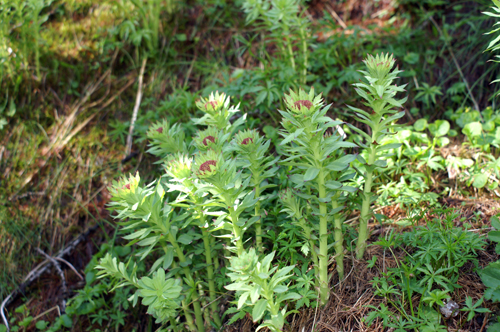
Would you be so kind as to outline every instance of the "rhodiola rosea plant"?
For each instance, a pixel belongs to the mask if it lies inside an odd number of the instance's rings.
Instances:
[[[336,254],[337,270],[341,279],[344,277],[343,258],[344,254],[342,228],[339,213],[342,208],[339,204],[343,191],[351,191],[356,188],[345,186],[341,183],[352,177],[353,173],[344,172],[356,157],[350,154],[338,156],[339,149],[357,147],[352,143],[343,141],[342,136],[337,133],[336,128],[343,123],[327,116],[328,107],[323,104],[321,96],[315,96],[312,88],[308,94],[302,91],[297,94],[292,91],[285,99],[287,111],[280,111],[283,117],[282,125],[284,138],[281,144],[285,146],[285,153],[287,157],[282,163],[290,168],[291,181],[297,190],[296,194],[303,198],[302,204],[307,204],[306,208],[287,209],[293,217],[301,221],[308,241],[313,240],[310,229],[317,229],[316,235],[319,240],[310,242],[312,246],[311,250],[317,258],[316,274],[319,282],[321,303],[325,304],[328,299],[329,293],[328,263],[329,257],[328,250],[329,246],[328,239],[329,229],[333,228],[335,241],[334,245]],[[290,199],[284,199],[285,205],[291,205]]]
[[[124,178],[113,184],[111,209],[117,212],[125,239],[139,248],[126,264],[111,256],[102,259],[98,268],[102,277],[108,276],[116,280],[115,289],[125,285],[137,287],[137,291],[131,299],[135,303],[141,298],[148,311],[167,329],[178,330],[182,327],[192,331],[204,331],[210,326],[220,328],[222,324],[219,304],[220,294],[233,297],[239,316],[248,311],[255,322],[263,321],[259,328],[281,331],[286,323],[290,301],[299,300],[304,293],[295,283],[293,273],[294,265],[289,266],[283,261],[276,261],[275,252],[267,252],[266,230],[279,227],[276,214],[268,214],[265,209],[272,205],[274,210],[281,211],[280,221],[290,222],[302,231],[304,260],[311,256],[310,266],[314,271],[316,288],[322,305],[328,301],[330,290],[329,264],[334,261],[341,281],[344,276],[344,252],[343,221],[349,210],[345,208],[358,189],[345,184],[357,174],[350,166],[357,156],[349,153],[353,147],[365,147],[370,155],[365,171],[365,189],[361,199],[370,198],[368,180],[377,167],[382,168],[380,140],[389,133],[396,118],[386,106],[376,101],[367,104],[374,108],[374,115],[355,108],[361,120],[371,119],[373,140],[368,144],[345,142],[338,129],[345,123],[331,118],[322,98],[311,91],[291,91],[284,99],[285,109],[278,112],[282,115],[281,149],[276,149],[254,129],[241,130],[246,120],[245,115],[239,116],[238,106],[231,106],[228,96],[216,93],[198,101],[197,106],[204,116],[191,120],[201,129],[193,138],[186,137],[181,125],[163,121],[151,126],[147,134],[150,144],[149,152],[158,157],[163,164],[164,175],[148,184],[144,183],[138,174]],[[366,96],[377,93],[393,106],[392,96],[396,88],[387,86],[395,77],[377,71],[377,80],[367,75],[368,82],[358,88],[368,89]],[[152,257],[156,259],[149,271],[137,271],[134,261]],[[362,207],[363,221],[369,217]],[[366,62],[370,71],[370,57]],[[282,155],[272,151],[284,151]],[[363,223],[359,231],[363,235]],[[363,132],[362,137],[371,137]]]
[[[366,248],[368,235],[367,225],[372,213],[371,205],[376,199],[372,192],[375,171],[386,167],[387,163],[381,152],[400,147],[401,143],[385,143],[384,138],[395,133],[395,129],[401,126],[393,123],[404,116],[404,111],[398,112],[395,108],[401,108],[408,97],[398,100],[394,98],[397,92],[403,92],[406,85],[399,86],[392,84],[401,71],[397,68],[393,70],[396,60],[388,53],[374,56],[368,55],[364,62],[368,71],[361,71],[367,82],[354,83],[356,93],[364,99],[363,104],[371,109],[371,113],[351,106],[347,106],[354,112],[356,120],[367,125],[371,132],[367,133],[351,124],[351,128],[360,135],[359,145],[364,148],[368,159],[358,155],[358,160],[363,164],[365,171],[361,172],[364,179],[364,186],[360,195],[362,199],[359,232],[356,249],[356,259],[362,259]]]
[[[147,185],[141,183],[139,175],[124,178],[113,185],[111,208],[118,213],[117,218],[123,220],[123,231],[128,234],[124,238],[144,248],[136,254],[141,258],[160,255],[149,272],[154,274],[153,281],[138,277],[133,262],[125,264],[108,255],[99,266],[101,276],[108,276],[116,279],[116,288],[129,284],[138,288],[133,298],[134,304],[148,292],[142,288],[141,280],[147,280],[156,297],[144,298],[142,302],[157,319],[158,323],[170,324],[172,330],[178,325],[185,325],[190,331],[204,331],[206,326],[221,327],[217,295],[225,290],[216,288],[215,276],[222,266],[233,272],[227,275],[238,285],[240,281],[253,289],[252,295],[247,299],[240,289],[228,284],[226,288],[236,291],[238,307],[255,308],[252,312],[255,321],[266,320],[262,325],[276,331],[282,329],[287,312],[283,311],[287,301],[301,298],[297,293],[289,291],[283,282],[292,276],[288,273],[294,266],[277,270],[270,265],[274,255],[268,255],[267,264],[257,263],[250,271],[239,269],[238,257],[252,257],[253,262],[259,257],[253,249],[247,250],[254,242],[245,246],[245,242],[255,235],[257,248],[262,251],[262,234],[260,224],[265,213],[260,209],[259,201],[266,198],[265,191],[276,185],[266,182],[276,174],[278,158],[268,153],[270,142],[265,140],[254,130],[235,133],[237,127],[245,121],[245,115],[231,123],[230,117],[238,112],[238,107],[231,107],[227,96],[217,93],[196,103],[204,116],[192,121],[205,128],[199,131],[189,144],[185,141],[181,127],[177,124],[172,125],[165,121],[153,125],[147,134],[152,146],[149,151],[164,161],[165,176]],[[270,283],[261,277],[264,273],[274,281]],[[210,315],[204,315],[202,310],[211,310]],[[182,310],[184,319],[177,316]],[[204,317],[211,317],[211,321],[205,321]],[[247,281],[248,272],[253,277]]]

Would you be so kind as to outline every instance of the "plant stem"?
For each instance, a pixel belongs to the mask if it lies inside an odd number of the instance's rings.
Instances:
[[[368,168],[373,165],[375,161],[376,153],[376,146],[373,144],[371,144],[369,157],[367,165],[367,169],[365,173],[365,179],[361,212],[360,217],[359,233],[358,238],[356,249],[356,259],[362,259],[367,245],[368,222],[370,218],[371,214],[370,208],[371,198],[371,192],[373,172],[374,171]]]
[[[260,216],[260,201],[256,203],[255,207],[255,211],[254,215],[259,217],[259,219],[260,220],[256,221],[256,241],[257,251],[261,253],[263,252],[262,241],[262,226]]]
[[[170,324],[173,329],[174,332],[178,332],[177,324],[174,317],[170,317],[169,320],[170,320]]]
[[[295,63],[293,51],[292,46],[290,42],[289,38],[287,38],[287,46],[290,56],[291,64],[293,69],[295,70]]]
[[[215,270],[218,270],[219,268],[219,262],[218,257],[216,253],[215,254],[211,253],[213,254],[212,258],[214,265]],[[211,248],[214,248],[215,246],[215,239],[214,237],[210,237],[210,242]]]
[[[204,326],[204,322],[201,310],[198,293],[195,288],[192,293],[193,303],[194,310],[195,314],[197,329],[198,332],[204,332],[205,330]],[[168,240],[173,246],[178,258],[181,263],[186,263],[186,259],[183,252],[173,235],[170,232],[168,235]],[[184,266],[182,269],[185,275],[187,280],[194,285],[195,283],[193,279],[190,271],[188,267]]]
[[[195,200],[197,208],[197,213],[199,217],[199,224],[202,231],[205,253],[205,257],[207,265],[207,272],[209,288],[209,296],[211,304],[210,307],[212,311],[212,316],[213,320],[218,327],[222,326],[219,313],[217,307],[216,294],[216,290],[214,280],[214,275],[212,253],[212,249],[214,242],[212,242],[213,238],[211,237],[209,232],[207,228],[205,227],[207,223],[206,221],[206,217],[204,213],[202,205],[203,201],[203,198],[196,197],[193,193],[191,197]]]
[[[212,317],[216,325],[220,327],[221,323],[219,315],[217,308],[216,296],[216,292],[214,280],[214,274],[212,260],[212,250],[210,242],[210,234],[206,228],[202,228],[204,247],[205,251],[205,255],[207,266],[207,270],[209,290],[209,296],[211,304],[210,307],[212,311]],[[201,223],[204,224],[204,222]]]
[[[186,320],[186,323],[191,331],[196,331],[196,328],[194,324],[194,321],[187,305],[184,299],[183,301],[182,299],[181,304]],[[179,274],[177,274],[175,275],[177,279],[181,280],[181,285],[182,283],[182,279]],[[174,262],[172,262],[172,267],[174,268],[176,267],[176,263]],[[166,252],[166,248],[164,245],[164,249]]]
[[[306,223],[305,219],[302,216],[298,221],[301,226],[304,230],[307,239],[309,243],[311,249],[311,253],[313,261],[315,271],[318,271],[319,266],[318,263],[318,259],[317,254],[315,249],[315,245],[313,240],[311,237],[311,230],[309,226]]]
[[[186,318],[186,323],[191,331],[196,332],[197,330],[196,326],[195,326],[193,318],[189,310],[189,308],[185,300],[181,300],[181,305],[183,309],[185,318]],[[179,276],[178,276],[179,278],[181,277]]]
[[[255,224],[256,226],[256,244],[257,250],[260,254],[263,250],[262,245],[262,227],[261,220],[260,215],[261,217],[260,204],[260,200],[256,203],[255,207],[254,216],[259,217],[259,221],[258,219]],[[257,179],[257,182],[255,186],[255,194],[254,198],[258,199],[260,195],[260,180],[259,176],[258,171],[254,172],[252,170],[252,174],[255,179]]]
[[[205,296],[205,292],[201,283],[197,285],[198,287],[198,291],[202,308],[205,308],[209,305],[207,304],[210,299]],[[208,307],[206,310],[203,310],[204,321],[207,322],[211,322],[211,313]],[[196,280],[201,280],[199,271],[195,271],[194,274]]]
[[[237,252],[238,256],[241,256],[244,250],[243,245],[241,233],[241,228],[237,225],[238,219],[235,212],[234,207],[230,206],[230,212],[234,233],[235,237],[237,238],[236,242]]]
[[[343,245],[344,239],[342,229],[342,223],[340,214],[336,213],[334,216],[334,236],[335,244],[334,244],[336,255],[337,271],[339,276],[339,280],[342,281],[344,278],[344,266],[343,262],[344,256],[344,250]],[[332,208],[335,209],[339,207],[338,200],[340,195],[338,192],[332,200]]]
[[[40,58],[39,43],[40,25],[38,21],[41,8],[39,10],[38,7],[36,13],[35,11],[33,26],[35,31],[34,35],[35,39],[35,59],[36,73],[38,81],[41,81],[40,70]]]
[[[320,202],[319,203],[320,212],[319,235],[319,262],[320,296],[320,301],[322,305],[326,304],[329,297],[328,268],[328,236],[327,213],[327,207],[325,202],[321,202],[321,200],[326,198],[326,192],[324,184],[325,177],[324,175],[323,168],[321,168],[317,178],[318,190]]]
[[[304,59],[303,66],[303,84],[306,84],[307,74],[308,58],[307,47],[307,43],[303,26],[301,26],[300,31],[300,33],[302,41],[303,55]]]

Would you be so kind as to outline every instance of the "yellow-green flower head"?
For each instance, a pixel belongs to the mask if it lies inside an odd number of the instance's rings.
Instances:
[[[118,182],[114,181],[110,190],[113,198],[123,198],[131,194],[135,193],[137,187],[139,187],[140,179],[139,173],[137,171],[135,176],[129,173],[129,177],[123,176]]]
[[[287,188],[285,189],[280,191],[279,194],[279,198],[283,203],[287,203],[288,204],[292,202],[293,202],[293,192],[291,189]]]
[[[218,153],[212,150],[209,150],[205,152],[200,152],[195,158],[195,160],[193,172],[200,178],[207,178],[216,175],[223,161],[221,153]]]
[[[155,155],[164,157],[167,153],[175,153],[185,151],[185,137],[184,130],[177,124],[170,126],[169,122],[165,120],[164,121],[153,124],[147,132],[147,136],[151,143],[150,145],[152,148],[147,152],[149,152]]]
[[[367,55],[367,59],[363,60],[368,70],[370,78],[376,81],[380,80],[385,78],[387,74],[391,71],[396,61],[393,57],[393,54],[389,55],[388,52],[385,56],[382,52],[382,54],[377,54],[375,57],[371,55]]]
[[[296,192],[289,188],[280,191],[279,194],[279,198],[282,203],[286,206],[292,210],[297,210],[297,212],[300,208],[300,206],[298,198]]]
[[[167,175],[176,180],[181,182],[186,179],[191,177],[192,171],[192,158],[185,154],[180,153],[170,157],[168,161],[165,163],[165,167]]]
[[[252,248],[248,250],[250,251],[244,251],[239,257],[235,256],[234,256],[230,258],[231,264],[231,270],[240,272],[251,271],[253,270],[256,265],[258,261],[258,257],[255,252],[255,248]]]
[[[255,146],[260,137],[258,132],[255,130],[245,130],[238,132],[235,136],[235,140],[236,142],[240,148],[244,148],[253,149]]]
[[[170,125],[168,121],[164,120],[161,122],[156,123],[151,126],[150,127],[147,133],[148,138],[155,138],[167,135],[170,130]]]
[[[196,102],[196,106],[203,112],[206,113],[213,114],[217,112],[222,108],[229,109],[230,98],[223,93],[216,91],[214,95],[213,91],[208,98],[203,98]]]
[[[314,88],[311,88],[308,94],[302,89],[297,93],[290,89],[290,94],[288,95],[285,94],[285,102],[287,107],[290,111],[300,115],[310,115],[323,106],[323,100],[320,94],[316,96],[314,94]]]
[[[215,127],[210,127],[205,130],[199,131],[197,135],[194,139],[194,142],[199,151],[206,151],[210,149],[219,150],[218,148],[221,134]]]

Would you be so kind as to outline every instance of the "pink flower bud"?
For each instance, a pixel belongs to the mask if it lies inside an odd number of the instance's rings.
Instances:
[[[208,146],[208,141],[212,141],[210,142],[215,143],[215,139],[214,137],[209,135],[210,136],[205,137],[202,142],[205,146]]]
[[[243,145],[248,145],[249,143],[253,143],[253,139],[254,138],[248,137],[242,140],[242,142]]]
[[[296,107],[299,109],[301,109],[301,106],[305,106],[308,110],[309,109],[313,106],[313,103],[311,101],[307,100],[299,100],[295,102],[294,105]]]
[[[214,160],[209,160],[201,164],[199,170],[202,172],[210,171],[210,165],[215,166],[216,166],[216,161]]]
[[[208,107],[208,103],[209,104],[215,109],[217,107],[218,103],[217,101],[210,101],[205,104],[205,109],[209,108]]]

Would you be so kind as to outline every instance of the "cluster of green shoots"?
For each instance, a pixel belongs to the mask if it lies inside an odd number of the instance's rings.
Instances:
[[[255,130],[240,130],[246,119],[224,94],[215,93],[198,101],[197,106],[204,116],[191,120],[201,129],[192,140],[186,140],[182,126],[165,121],[153,125],[147,134],[150,141],[150,152],[162,161],[165,171],[163,177],[145,185],[137,174],[113,183],[111,208],[118,213],[125,239],[138,246],[134,256],[141,260],[151,256],[157,258],[147,276],[140,277],[132,259],[126,264],[109,255],[102,259],[98,267],[101,277],[108,276],[116,280],[115,288],[132,285],[138,289],[131,299],[135,304],[139,298],[158,322],[175,331],[185,327],[192,331],[205,331],[207,326],[222,327],[219,294],[228,291],[233,292],[237,309],[250,313],[255,323],[264,320],[258,329],[266,327],[272,331],[281,331],[291,311],[287,311],[290,302],[299,300],[302,296],[292,287],[294,266],[274,265],[275,252],[266,253],[265,231],[275,226],[276,219],[262,208],[266,204],[278,205],[284,217],[300,229],[303,237],[305,255],[310,256],[315,278],[314,282],[321,304],[326,304],[331,293],[329,266],[334,260],[340,280],[344,279],[344,220],[351,202],[355,201],[357,189],[346,184],[359,173],[364,177],[364,188],[361,194],[361,218],[357,251],[358,258],[362,258],[367,239],[367,226],[374,197],[371,192],[375,170],[386,165],[380,152],[397,146],[381,144],[381,140],[393,131],[393,122],[403,115],[392,110],[393,106],[400,107],[404,101],[396,101],[393,96],[404,88],[391,85],[399,70],[391,70],[395,62],[392,57],[385,55],[367,58],[366,83],[356,83],[358,93],[364,98],[372,113],[355,108],[356,119],[371,126],[370,135],[352,127],[361,137],[355,143],[344,141],[342,127],[344,123],[331,118],[321,96],[314,95],[314,90],[292,92],[284,98],[285,110],[279,111],[282,117],[281,155],[272,152],[271,141],[265,139]],[[347,152],[358,146],[363,148],[368,160]],[[362,170],[351,167],[357,159]],[[231,284],[223,284],[229,277]]]

